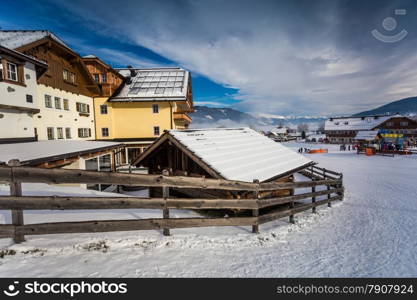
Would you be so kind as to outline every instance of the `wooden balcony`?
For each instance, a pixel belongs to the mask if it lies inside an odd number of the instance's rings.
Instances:
[[[190,123],[192,122],[192,118],[187,115],[186,113],[182,112],[174,112],[174,120],[177,121],[182,121],[189,124]]]

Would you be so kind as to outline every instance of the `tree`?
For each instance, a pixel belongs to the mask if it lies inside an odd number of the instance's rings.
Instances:
[[[317,131],[322,134],[325,133],[325,123],[323,122],[319,124]]]
[[[305,133],[309,131],[309,125],[305,123],[300,123],[302,124],[298,124],[297,129],[298,132],[303,132]]]

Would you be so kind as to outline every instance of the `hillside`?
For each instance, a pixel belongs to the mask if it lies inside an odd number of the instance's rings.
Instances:
[[[409,98],[401,99],[376,108],[375,109],[362,112],[358,113],[352,116],[380,115],[378,114],[393,114],[397,113],[404,114],[417,114],[417,97],[411,97]]]
[[[295,116],[284,116],[265,114],[251,114],[243,112],[230,108],[217,108],[202,106],[195,106],[195,112],[191,114],[193,121],[191,125],[192,128],[213,127],[221,127],[251,126],[259,128],[274,127],[281,125],[295,127],[301,123],[308,123],[314,127],[323,122],[326,118],[321,117]]]

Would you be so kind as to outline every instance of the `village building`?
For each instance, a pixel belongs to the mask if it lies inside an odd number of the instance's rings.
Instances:
[[[106,100],[115,93],[124,80],[124,76],[96,56],[92,55],[87,55],[82,58],[83,61],[94,80],[99,87],[100,93],[93,98],[99,101],[101,100],[98,98],[105,98]]]
[[[186,129],[192,121],[188,114],[193,111],[193,105],[191,79],[190,73],[182,68],[137,69],[127,68],[118,70],[125,77],[122,84],[111,97],[103,97],[95,98],[95,106],[97,139],[122,142],[126,144],[126,152],[123,160],[128,163],[142,152],[166,130],[177,129]]]
[[[34,119],[39,112],[38,104],[37,85],[37,81],[47,70],[47,64],[38,60],[13,50],[0,46],[0,143],[28,142],[38,140],[35,131]]]
[[[65,140],[90,140],[95,139],[95,130],[93,107],[93,97],[100,94],[99,87],[90,74],[82,58],[58,37],[49,31],[41,30],[0,30],[0,45],[7,47],[33,57],[48,64],[48,71],[37,80],[36,106],[39,111],[34,118],[34,129],[36,137],[40,140]]]
[[[95,141],[87,141],[73,140],[69,141],[53,140],[29,142],[4,144],[0,144],[0,165],[4,165],[8,164],[10,160],[18,160],[21,166],[45,168],[48,169],[54,168],[75,169],[106,172],[115,172],[121,164],[121,154],[124,150],[124,146],[122,143]],[[88,185],[83,184],[82,186],[92,189],[102,190],[109,187],[107,186],[94,184]]]
[[[132,162],[133,165],[147,167],[150,174],[161,174],[164,170],[168,170],[170,174],[175,175],[212,178],[252,182],[257,179],[261,182],[285,182],[294,180],[294,173],[305,169],[314,164],[311,160],[249,128],[236,128],[226,129],[221,128],[217,129],[168,130]],[[206,190],[203,196],[208,197],[224,197],[224,191]],[[188,196],[201,197],[202,192],[183,188],[180,192]],[[291,195],[291,190],[283,190],[279,195]],[[236,197],[229,193],[228,197]]]
[[[390,116],[385,115],[381,116],[375,115],[377,116],[353,117],[341,117],[328,119],[325,123],[325,131],[327,140],[331,143],[347,144],[354,143],[356,135],[362,131],[366,131],[379,130],[380,133],[387,134],[395,133],[398,134],[403,134],[406,139],[413,140],[417,137],[417,122],[407,117],[398,115]]]
[[[284,127],[277,127],[277,128],[267,132],[264,134],[275,141],[280,142],[289,140],[288,139],[288,128]]]

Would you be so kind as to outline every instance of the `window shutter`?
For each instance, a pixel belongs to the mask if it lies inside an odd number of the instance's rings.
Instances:
[[[91,128],[88,128],[88,136],[91,137]]]

